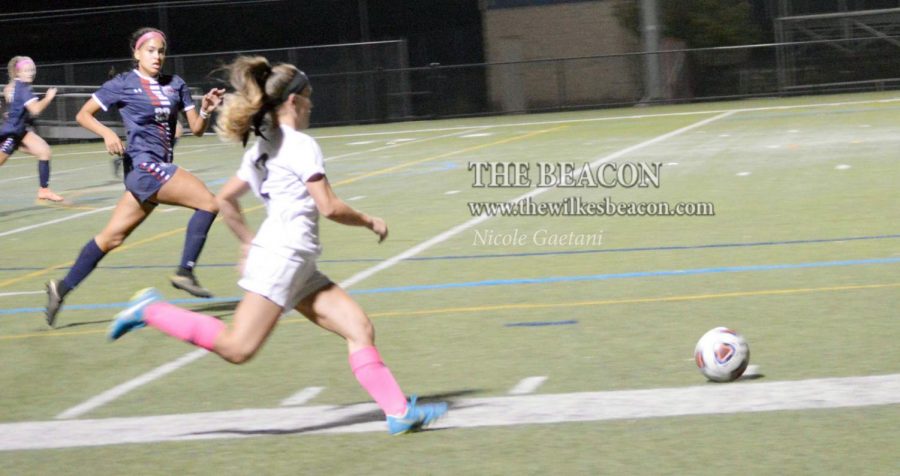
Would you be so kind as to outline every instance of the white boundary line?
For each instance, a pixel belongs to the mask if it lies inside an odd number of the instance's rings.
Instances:
[[[114,209],[114,206],[109,206],[64,217],[44,222],[15,229],[0,233],[0,237],[2,237],[30,230],[74,219],[93,214]]]
[[[299,406],[304,404],[311,400],[321,393],[326,387],[307,387],[280,402],[280,406]]]
[[[110,402],[128,393],[132,390],[174,371],[206,355],[208,351],[204,349],[197,349],[175,360],[154,369],[136,378],[117,386],[63,412],[56,416],[57,419],[65,419],[74,418],[105,404]]]
[[[579,119],[541,121],[499,124],[456,126],[450,127],[406,130],[373,132],[333,135],[313,136],[317,139],[350,138],[356,137],[418,133],[423,132],[440,132],[467,129],[477,127],[485,129],[497,128],[576,123],[606,121],[633,120],[639,119],[673,117],[745,112],[757,112],[775,110],[785,110],[824,107],[835,107],[855,105],[900,102],[900,98],[876,100],[852,101],[825,103],[779,106],[764,106],[752,108],[718,109],[669,113],[662,113],[631,115],[609,116]]]
[[[544,376],[534,376],[532,377],[528,377],[520,381],[512,388],[508,392],[509,395],[523,395],[532,393],[546,381],[548,377]]]
[[[100,395],[61,413],[57,418],[72,418],[82,415],[119,397],[142,385],[179,368],[206,354],[205,350],[191,352],[187,355],[107,391]],[[374,275],[449,239],[458,234],[491,218],[490,216],[484,215],[471,219],[382,262],[358,273],[338,284],[346,289]],[[631,146],[597,159],[591,163],[591,167],[595,168],[599,165],[640,149],[705,125],[734,114],[737,111],[728,111]],[[536,189],[510,201],[514,203],[527,198],[537,196],[552,188]],[[204,353],[190,359],[185,359],[199,352]],[[168,370],[157,375],[158,370],[164,368]],[[113,398],[102,397],[105,395],[109,395]]]
[[[793,381],[711,384],[687,387],[467,399],[451,402],[451,410],[444,419],[436,423],[432,428],[462,428],[673,417],[696,415],[718,415],[759,412],[849,408],[900,404],[900,374],[876,376],[814,379]],[[27,450],[157,442],[235,438],[280,434],[297,435],[378,432],[386,431],[385,422],[374,416],[380,413],[375,403],[345,406],[315,406],[268,409],[253,409],[160,416],[12,423],[0,424],[0,451]]]

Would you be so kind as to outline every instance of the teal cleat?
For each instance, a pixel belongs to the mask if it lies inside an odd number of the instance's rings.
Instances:
[[[109,340],[114,341],[132,330],[147,326],[143,319],[143,312],[146,306],[155,302],[163,301],[163,298],[155,288],[145,288],[134,294],[129,302],[129,307],[117,314],[109,328],[107,333]]]
[[[387,416],[388,430],[391,435],[398,435],[418,431],[428,426],[443,416],[448,411],[448,405],[445,403],[431,403],[416,405],[417,396],[412,396],[408,405],[406,414],[401,417]]]

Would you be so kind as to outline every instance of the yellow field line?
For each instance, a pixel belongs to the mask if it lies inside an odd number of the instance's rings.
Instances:
[[[564,303],[530,304],[513,304],[436,309],[432,310],[386,312],[370,314],[373,317],[386,317],[409,316],[437,314],[486,312],[494,311],[576,307],[648,303],[669,302],[692,301],[715,299],[772,295],[783,295],[803,293],[885,288],[892,287],[900,287],[900,283],[888,283],[886,284],[856,285],[813,288],[804,288],[782,289],[691,295],[660,297],[586,301]]]
[[[67,268],[73,265],[75,261],[69,261],[61,263],[14,278],[11,278],[0,282],[0,288],[35,277],[41,276],[55,270]],[[123,251],[170,236],[184,232],[187,227],[181,227],[169,231],[160,233],[147,238],[130,243],[124,244],[110,252],[110,254]],[[264,205],[259,205],[245,209],[245,212],[252,212],[264,207]],[[217,217],[216,221],[221,220],[221,217]]]
[[[84,210],[88,211],[97,209],[97,207],[83,206],[78,206],[65,204],[49,203],[45,203],[45,200],[37,200],[35,203],[36,205],[51,209],[68,210]]]
[[[78,331],[62,332],[56,332],[49,330],[39,333],[22,334],[6,336],[0,336],[0,340],[15,340],[28,338],[47,337],[63,337],[79,335],[95,334],[106,333],[105,329],[97,329],[93,330]]]
[[[362,179],[385,174],[411,166],[423,163],[488,147],[525,139],[541,134],[558,130],[569,126],[560,126],[533,132],[480,145],[454,151],[378,170],[356,177],[333,183],[334,187],[345,185]],[[14,278],[0,281],[0,289],[19,282],[35,277],[39,277],[57,269],[70,267],[75,261],[69,261],[58,264]],[[161,233],[136,242],[123,245],[111,252],[113,253],[129,249],[183,232],[187,227],[181,227],[176,229]],[[263,204],[246,209],[247,213],[263,208]],[[222,218],[218,216],[217,221]]]
[[[794,294],[872,289],[900,287],[900,283],[885,283],[883,284],[851,285],[812,288],[796,288],[690,295],[659,297],[588,301],[557,303],[511,304],[446,308],[441,308],[426,310],[397,311],[391,312],[371,313],[370,317],[391,317],[470,313],[481,313],[510,310],[584,307],[629,304],[693,301],[742,297],[751,297],[773,295],[787,295]],[[96,334],[105,333],[105,330],[89,330],[69,332],[47,332],[4,336],[0,336],[0,340],[13,340],[37,337],[59,337],[75,335]],[[283,319],[281,323],[294,323],[309,322],[304,318]]]

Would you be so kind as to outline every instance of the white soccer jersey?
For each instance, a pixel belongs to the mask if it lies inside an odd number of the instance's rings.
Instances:
[[[244,155],[237,177],[249,184],[253,192],[266,205],[267,217],[259,229],[253,241],[254,245],[263,247],[280,254],[320,254],[318,230],[318,209],[305,184],[310,177],[325,174],[322,152],[315,140],[309,136],[286,126],[281,126],[279,131],[270,130],[265,134],[270,140],[259,139]]]

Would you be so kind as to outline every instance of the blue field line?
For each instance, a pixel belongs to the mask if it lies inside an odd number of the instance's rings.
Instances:
[[[492,254],[444,256],[411,258],[407,261],[451,260],[456,259],[502,258],[515,257],[548,256],[555,255],[572,255],[606,253],[620,253],[654,251],[690,250],[701,249],[775,246],[788,245],[870,240],[891,239],[900,238],[900,234],[837,238],[777,241],[736,243],[719,243],[695,245],[685,245],[599,249],[559,251],[513,253],[503,254]]]
[[[224,184],[228,179],[229,178],[220,178],[208,181],[204,183],[208,186],[212,186]]]
[[[576,250],[561,250],[538,252],[506,253],[463,255],[452,255],[408,258],[403,261],[429,261],[504,258],[592,254],[603,253],[623,253],[632,252],[688,250],[726,248],[754,247],[811,244],[853,241],[896,239],[900,238],[900,234],[888,234],[886,235],[817,239],[737,243],[716,243],[710,244],[646,247]],[[171,269],[174,265],[122,265],[98,266],[98,269],[120,270],[139,269]],[[353,259],[327,259],[317,260],[319,264],[332,263],[359,263],[382,262],[385,258],[357,258]],[[0,267],[0,272],[9,271],[32,271],[46,269],[42,267]],[[198,264],[197,269],[208,268],[234,267],[237,263]]]
[[[566,320],[562,321],[540,321],[530,322],[510,323],[503,325],[506,327],[538,327],[551,326],[568,325],[572,325],[577,324],[578,320]]]
[[[465,282],[350,290],[350,294],[357,295],[391,293],[464,288],[529,284],[549,284],[553,283],[593,281],[616,279],[669,276],[686,276],[721,273],[729,273],[795,269],[836,267],[881,264],[900,263],[900,257],[802,263],[702,268],[678,270],[666,270],[620,273],[536,278],[489,280]],[[240,301],[240,297],[202,299],[198,298],[176,299],[169,301],[174,304],[195,304],[233,302]],[[128,302],[73,305],[65,307],[69,310],[85,310],[123,308],[127,306]],[[25,313],[44,312],[44,307],[0,309],[0,315],[7,315]]]
[[[381,288],[364,290],[355,290],[351,294],[369,294],[403,292],[459,288],[529,284],[544,284],[566,282],[593,281],[615,279],[668,276],[685,276],[705,274],[778,270],[880,264],[896,263],[900,262],[900,257],[871,259],[817,262],[790,264],[762,265],[704,268],[677,270],[666,270],[605,274],[516,279],[490,280],[467,282]]]
[[[242,299],[239,295],[234,297],[212,298],[207,299],[197,298],[190,298],[166,300],[167,302],[178,305],[191,304],[206,304],[232,302],[237,302]],[[64,310],[89,310],[112,309],[124,309],[131,304],[128,302],[116,302],[112,303],[64,305]],[[0,309],[0,315],[7,315],[21,313],[34,313],[39,312],[44,313],[45,307],[30,307],[28,308]]]
[[[164,265],[117,265],[99,266],[95,269],[118,270],[149,269],[170,269],[175,270],[176,266],[172,264],[168,264]],[[27,271],[44,270],[44,267],[6,267],[0,268],[0,272],[5,271]],[[199,265],[195,268],[211,268],[236,267],[237,263],[214,263],[212,264],[207,264]],[[56,268],[62,270],[69,269],[68,267]]]

